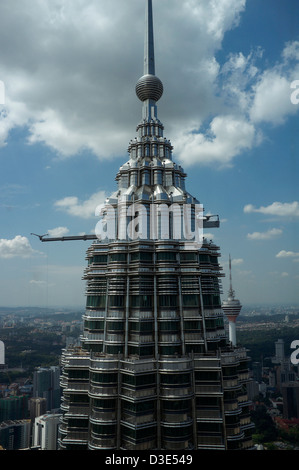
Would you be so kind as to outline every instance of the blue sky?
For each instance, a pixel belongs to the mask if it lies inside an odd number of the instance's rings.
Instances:
[[[5,102],[0,108],[0,306],[84,306],[84,283],[82,279],[88,242],[42,243],[29,233],[70,234],[93,233],[97,220],[93,211],[115,188],[115,174],[128,157],[127,148],[141,118],[141,105],[135,94],[135,84],[142,74],[143,54],[144,2],[115,0],[72,0],[11,0],[0,4],[0,73],[5,89]],[[207,213],[219,214],[222,226],[210,235],[222,250],[221,264],[227,274],[229,253],[233,261],[233,283],[237,295],[244,305],[259,303],[298,304],[299,272],[298,222],[299,218],[298,163],[298,128],[299,104],[292,103],[290,96],[299,97],[291,86],[299,77],[299,3],[295,0],[154,0],[156,72],[164,85],[164,94],[158,105],[158,115],[165,127],[164,134],[174,145],[173,159],[183,166],[188,175],[187,188],[204,206]],[[223,280],[224,298],[228,288],[228,278]]]

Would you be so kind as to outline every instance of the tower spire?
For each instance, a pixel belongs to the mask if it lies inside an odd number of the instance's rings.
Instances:
[[[147,74],[155,75],[155,66],[154,45],[153,22],[152,4],[152,0],[147,0],[146,12],[145,17],[145,29],[144,52],[144,75],[149,75]]]
[[[232,285],[232,276],[231,259],[231,255],[229,255],[229,266],[230,280],[229,297],[234,298],[235,293],[234,292]]]
[[[161,97],[163,93],[163,85],[160,79],[155,74],[154,38],[153,27],[153,21],[152,0],[147,0],[146,8],[145,21],[144,57],[144,74],[138,81],[136,85],[136,93],[138,97],[143,103],[143,119],[148,120],[157,119],[157,112],[156,103]]]
[[[237,343],[236,338],[236,322],[237,318],[240,313],[242,306],[239,300],[235,298],[235,293],[232,286],[232,276],[231,261],[231,257],[229,254],[229,261],[230,283],[230,287],[228,292],[228,296],[227,300],[222,302],[222,308],[229,322],[229,338],[234,347]]]

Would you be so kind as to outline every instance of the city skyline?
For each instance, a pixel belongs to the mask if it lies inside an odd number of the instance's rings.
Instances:
[[[94,210],[116,189],[115,176],[119,168],[128,158],[126,151],[142,112],[133,85],[141,75],[143,26],[139,19],[143,14],[143,2],[132,0],[124,6],[119,0],[83,3],[79,2],[41,3],[17,2],[14,12],[1,5],[1,41],[8,46],[0,52],[1,79],[5,86],[5,102],[1,109],[0,130],[1,186],[0,207],[2,220],[0,238],[0,262],[1,270],[0,305],[85,306],[83,274],[87,241],[41,244],[30,232],[57,236],[93,233],[98,220]],[[156,62],[158,74],[165,86],[164,95],[159,103],[159,117],[165,125],[165,134],[174,146],[173,160],[184,167],[188,175],[188,190],[199,198],[207,213],[219,214],[221,227],[208,234],[221,248],[222,256],[220,262],[226,274],[222,298],[226,298],[229,280],[228,257],[231,252],[235,291],[244,306],[249,303],[296,303],[299,280],[299,250],[297,237],[299,212],[297,154],[298,150],[298,104],[291,102],[292,83],[299,78],[299,29],[295,23],[299,8],[296,2],[228,0],[218,2],[216,8],[213,2],[172,0],[172,10],[167,1],[155,2],[155,36],[158,49]],[[126,22],[134,24],[135,28],[122,27]],[[19,26],[26,11],[27,20]],[[162,21],[167,13],[169,21]]]

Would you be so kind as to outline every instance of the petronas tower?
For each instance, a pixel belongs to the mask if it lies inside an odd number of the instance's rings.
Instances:
[[[63,413],[59,433],[59,446],[61,450],[159,450],[178,451],[208,449],[216,450],[247,449],[252,447],[252,431],[246,387],[248,380],[248,360],[245,349],[231,344],[226,334],[220,296],[222,271],[219,262],[219,247],[204,237],[204,229],[219,226],[218,217],[206,217],[199,201],[188,192],[185,186],[186,175],[182,167],[172,160],[172,145],[164,136],[164,128],[157,115],[157,104],[163,93],[163,84],[155,74],[152,5],[152,0],[147,0],[144,64],[144,74],[137,82],[136,93],[142,104],[142,118],[137,127],[137,136],[128,144],[129,159],[121,167],[117,175],[117,190],[105,203],[97,229],[97,236],[87,251],[87,265],[84,276],[86,283],[86,309],[80,347],[64,349],[61,360],[62,369],[61,382],[63,397],[61,407]]]

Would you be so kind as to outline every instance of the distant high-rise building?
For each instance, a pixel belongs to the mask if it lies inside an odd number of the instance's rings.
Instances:
[[[0,421],[20,420],[24,419],[28,417],[28,395],[21,395],[19,396],[9,396],[4,398],[0,398]]]
[[[53,366],[49,367],[41,367],[35,370],[33,376],[33,396],[34,398],[38,397],[46,399],[46,410],[49,411],[59,409],[60,405],[61,396],[60,379],[60,368],[57,366]]]
[[[283,407],[283,418],[288,419],[299,418],[299,382],[290,382],[282,384]]]
[[[47,402],[46,398],[36,397],[35,398],[31,398],[29,401],[29,411],[31,422],[34,423],[36,417],[38,417],[45,414],[47,410]]]
[[[5,346],[3,341],[0,341],[0,368],[3,368],[5,364]]]
[[[283,362],[285,359],[284,340],[282,339],[278,339],[275,343],[275,360],[278,362]]]
[[[42,450],[57,450],[58,428],[59,423],[61,414],[46,414],[36,418],[34,423],[32,444],[34,447],[38,447]]]
[[[0,422],[0,447],[6,450],[21,450],[30,448],[30,431],[31,425],[30,420],[23,419],[25,420],[7,421]]]
[[[222,308],[228,320],[229,324],[229,339],[234,347],[237,343],[236,336],[236,322],[237,318],[240,313],[242,306],[239,300],[235,298],[235,293],[232,286],[231,262],[231,257],[229,257],[229,262],[230,282],[230,286],[227,300],[222,302]]]
[[[87,450],[140,450],[163,449],[171,451],[198,449],[246,449],[252,446],[252,430],[246,386],[249,380],[248,361],[245,348],[231,346],[226,336],[220,298],[221,288],[220,284],[219,247],[202,236],[194,240],[190,235],[203,222],[203,229],[218,226],[217,220],[203,216],[198,200],[189,194],[185,187],[186,175],[181,166],[173,163],[171,143],[163,135],[163,126],[157,116],[157,102],[162,96],[163,86],[155,73],[152,9],[152,0],[147,0],[144,69],[144,75],[137,81],[136,92],[143,104],[142,119],[137,128],[138,136],[129,143],[129,159],[120,169],[117,175],[118,189],[106,202],[103,212],[105,223],[99,237],[87,250],[88,265],[85,272],[87,301],[80,347],[64,349],[61,360],[62,369],[61,384],[63,392],[59,445],[60,450],[82,449]]]

